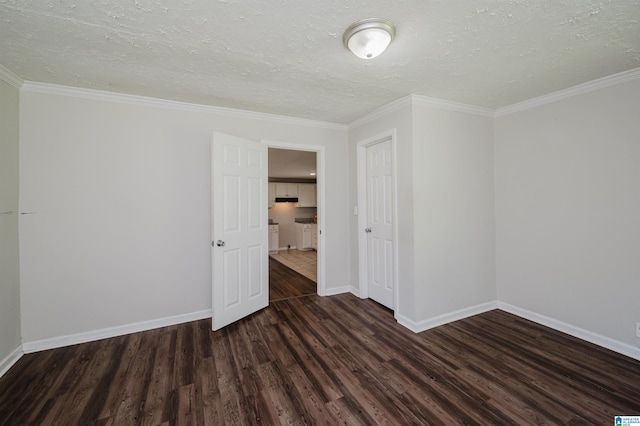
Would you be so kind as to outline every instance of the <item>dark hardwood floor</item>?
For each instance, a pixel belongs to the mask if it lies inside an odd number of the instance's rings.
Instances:
[[[269,260],[269,300],[273,301],[302,296],[317,294],[317,284],[313,281],[270,257]]]
[[[417,334],[397,325],[390,311],[371,301],[346,294],[322,298],[315,295],[273,302],[269,307],[220,331],[212,333],[208,319],[23,356],[0,380],[0,424],[102,425],[167,424],[217,425],[222,424],[388,424],[479,425],[498,424],[611,425],[615,414],[640,414],[640,366],[639,362],[500,311],[495,310]]]

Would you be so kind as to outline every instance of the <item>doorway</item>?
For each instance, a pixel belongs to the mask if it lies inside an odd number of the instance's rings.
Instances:
[[[301,288],[306,288],[305,294],[309,294],[309,284],[313,286],[312,294],[324,295],[324,246],[322,232],[324,221],[324,147],[268,141],[262,141],[268,145],[269,159],[269,207],[268,216],[270,224],[278,224],[278,244],[275,248],[270,240],[270,265],[275,261],[301,275]],[[280,299],[284,297],[282,292],[270,289],[271,300]],[[294,289],[291,297],[300,297],[300,292]],[[283,191],[287,188],[294,191],[294,196]]]
[[[268,146],[286,149],[316,152],[317,180],[317,275],[316,294],[325,296],[324,270],[325,266],[324,222],[324,181],[325,159],[323,147],[251,140],[215,131],[212,140],[212,172],[211,176],[212,204],[212,330],[218,330],[269,305],[269,232],[266,208],[268,199]]]

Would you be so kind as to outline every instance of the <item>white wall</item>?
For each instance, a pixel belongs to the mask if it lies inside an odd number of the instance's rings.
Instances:
[[[229,114],[213,108],[169,106],[165,103],[139,102],[130,97],[102,96],[44,85],[26,84],[21,98],[20,191],[22,211],[34,212],[21,218],[22,330],[25,343],[205,311],[211,309],[210,208],[210,141],[214,130],[254,139],[325,146],[328,171],[326,178],[326,286],[328,291],[349,285],[348,245],[343,237],[348,233],[348,195],[344,190],[347,173],[346,131],[345,127],[316,124],[290,119],[270,119],[258,114]]]
[[[414,135],[413,148],[414,247],[416,318],[423,328],[441,324],[440,318],[458,312],[462,316],[487,309],[484,305],[496,301],[495,280],[494,172],[493,151],[493,118],[487,115],[459,112],[418,103],[413,108]]]
[[[413,100],[398,102],[345,129],[341,127],[247,114],[230,114],[214,108],[183,107],[175,104],[129,101],[131,97],[102,97],[27,83],[20,100],[20,208],[30,214],[20,217],[20,269],[23,338],[27,342],[210,310],[210,140],[213,129],[249,138],[327,147],[326,208],[327,290],[358,286],[358,225],[352,210],[357,205],[356,143],[395,129],[396,133],[398,172],[399,312],[418,327],[495,300],[631,347],[639,344],[634,335],[635,322],[640,321],[640,167],[639,120],[640,81],[634,81],[497,118],[494,123],[486,116],[430,106]],[[15,105],[16,91],[1,85],[3,117],[5,105]],[[8,131],[11,148],[17,145],[17,132]],[[3,316],[0,333],[17,328],[6,327]],[[2,304],[6,299],[3,270]],[[1,336],[0,361],[6,338]],[[8,190],[18,190],[17,178]],[[6,149],[4,124],[0,133]],[[10,320],[20,322],[20,312]]]
[[[19,90],[13,86],[0,79],[0,375],[12,363],[21,344],[20,299],[19,252],[19,209],[18,204],[19,196],[19,156]]]
[[[635,335],[635,323],[640,321],[640,80],[636,80],[496,118],[495,123],[496,162],[497,290],[500,301],[586,332],[599,340],[598,335],[637,349],[640,340]]]
[[[396,313],[400,322],[416,331],[443,323],[443,315],[470,315],[473,309],[486,309],[486,304],[495,304],[495,254],[493,140],[493,119],[487,114],[457,112],[413,96],[400,101],[396,105],[375,113],[350,129],[350,151],[352,205],[357,206],[356,145],[391,130],[396,130],[397,162],[398,226],[399,302]],[[352,219],[352,264],[357,265],[358,254],[357,247],[358,236],[357,217]],[[352,274],[354,283],[359,282],[355,265]]]

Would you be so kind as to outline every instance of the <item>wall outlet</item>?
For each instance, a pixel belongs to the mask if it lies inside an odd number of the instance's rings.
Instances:
[[[640,322],[637,322],[636,325],[636,336],[639,337],[640,337]]]

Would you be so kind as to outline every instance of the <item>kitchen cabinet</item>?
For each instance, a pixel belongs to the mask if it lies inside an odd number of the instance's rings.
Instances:
[[[269,224],[269,253],[274,254],[278,253],[279,247],[279,224]]]
[[[268,208],[273,208],[275,204],[275,199],[276,195],[275,190],[275,183],[268,183]]]
[[[296,233],[296,246],[297,250],[303,251],[307,251],[312,250],[312,240],[313,224],[301,223],[295,223]]]
[[[299,194],[298,193],[298,184],[292,183],[275,183],[275,198],[290,198],[294,197],[297,198]]]
[[[317,224],[313,224],[312,227],[312,248],[317,251],[317,247],[318,231]]]
[[[316,186],[315,184],[299,184],[298,187],[298,207],[317,207]]]

